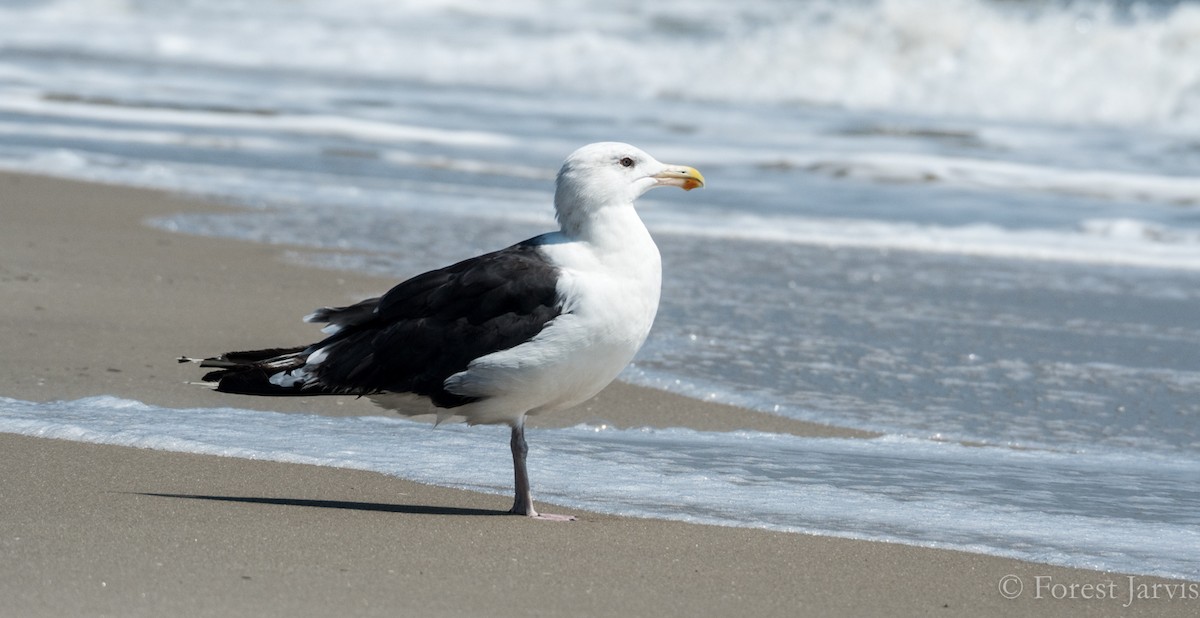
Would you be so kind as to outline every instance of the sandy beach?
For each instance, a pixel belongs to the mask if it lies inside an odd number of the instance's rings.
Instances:
[[[502,515],[509,498],[434,487],[369,472],[125,448],[0,434],[0,552],[0,616],[227,616],[424,615],[433,616],[854,615],[1194,615],[1200,600],[1129,599],[1130,585],[1170,584],[1167,580],[1064,568],[947,550],[583,513],[575,523],[555,524]],[[317,332],[298,318],[314,307],[351,301],[385,291],[394,281],[304,268],[284,261],[284,248],[176,235],[147,226],[145,220],[175,212],[225,208],[161,193],[15,174],[0,174],[0,371],[0,396],[33,401],[66,400],[105,393],[166,407],[235,407],[328,414],[379,414],[370,403],[351,398],[297,399],[231,398],[185,383],[196,378],[195,367],[177,365],[176,356],[310,341]],[[742,429],[870,439],[869,435],[617,384],[583,406],[543,421],[554,426],[596,421],[622,426],[679,426],[711,431]],[[1011,584],[1016,577],[1024,588],[1013,598]]]

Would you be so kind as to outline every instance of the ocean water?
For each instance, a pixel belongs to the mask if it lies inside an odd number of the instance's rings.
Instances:
[[[534,435],[538,493],[563,504],[640,515],[894,540],[1067,564],[1200,579],[1197,482],[1200,468],[1200,2],[950,0],[937,6],[912,0],[605,3],[308,1],[28,0],[0,5],[0,168],[180,191],[245,206],[235,215],[178,215],[150,222],[171,231],[286,244],[297,262],[404,277],[550,229],[552,180],[561,159],[581,143],[628,140],[663,160],[701,168],[710,186],[690,193],[658,190],[642,199],[642,214],[664,253],[664,301],[652,336],[623,380],[796,418],[882,432],[877,441],[816,440],[774,435],[569,429]],[[271,415],[230,408],[211,415],[140,407],[134,402],[91,399],[50,405],[0,399],[0,430],[120,443],[140,416],[168,417],[172,427],[148,426],[137,445],[366,467],[432,482],[504,491],[507,473],[480,480],[405,468],[381,455],[299,453],[225,431],[242,421],[278,426]],[[447,441],[497,442],[489,430],[477,428],[410,440],[451,459]],[[313,419],[352,434],[383,420]],[[653,496],[650,479],[670,471],[670,487]],[[396,420],[385,427],[403,438],[419,430]],[[579,468],[608,470],[592,482],[578,477]],[[634,492],[606,487],[621,476]],[[620,466],[600,469],[607,452]]]

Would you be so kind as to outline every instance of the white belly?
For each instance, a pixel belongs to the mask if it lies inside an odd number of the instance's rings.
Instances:
[[[661,282],[661,267],[658,251],[646,233],[643,243],[627,243],[621,252],[598,255],[594,247],[581,243],[566,243],[545,248],[562,265],[559,286],[560,298],[568,299],[561,314],[530,342],[475,360],[465,371],[448,378],[446,388],[457,394],[486,399],[448,412],[465,417],[468,423],[516,423],[526,414],[537,414],[565,409],[591,398],[612,381],[632,359],[646,339],[657,312]]]

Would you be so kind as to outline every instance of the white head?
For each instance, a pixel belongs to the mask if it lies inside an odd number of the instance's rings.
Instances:
[[[566,159],[557,177],[555,200],[557,218],[564,227],[574,224],[605,207],[628,207],[645,192],[656,186],[677,186],[687,190],[704,186],[703,176],[693,167],[663,164],[641,150],[628,144],[613,142],[600,142],[579,148]]]

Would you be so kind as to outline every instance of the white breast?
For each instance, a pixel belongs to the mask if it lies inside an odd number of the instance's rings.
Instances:
[[[485,400],[445,412],[474,423],[514,423],[522,416],[565,409],[589,399],[610,383],[632,359],[647,337],[658,308],[661,283],[661,262],[658,249],[631,207],[626,216],[606,223],[612,234],[601,238],[569,239],[559,234],[548,235],[540,248],[559,269],[558,294],[564,301],[563,313],[547,325],[533,340],[510,349],[482,357],[446,381],[448,391]]]

